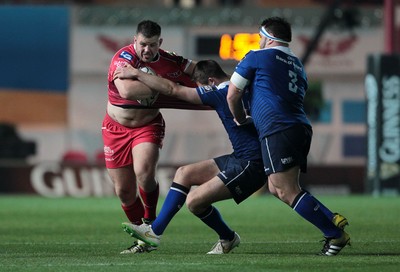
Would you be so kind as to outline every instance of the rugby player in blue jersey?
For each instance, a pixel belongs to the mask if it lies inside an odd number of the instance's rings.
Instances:
[[[272,17],[263,21],[260,28],[260,49],[249,51],[236,67],[232,75],[227,98],[230,109],[239,124],[247,122],[247,114],[243,108],[241,100],[247,89],[251,96],[251,115],[258,132],[262,150],[265,172],[268,177],[268,185],[271,192],[294,210],[301,216],[317,227],[324,234],[325,242],[320,254],[330,256],[338,254],[344,247],[350,243],[350,238],[343,228],[347,223],[347,219],[340,215],[332,212],[307,191],[303,190],[299,183],[299,173],[307,170],[307,157],[310,147],[312,135],[312,127],[304,111],[303,101],[307,88],[307,75],[301,62],[288,47],[292,37],[291,26],[285,19],[278,17]]]
[[[145,73],[128,65],[117,69],[114,77],[123,78],[135,78],[162,94],[172,96],[191,103],[207,105],[215,109],[227,132],[233,148],[234,153],[180,167],[177,171],[172,184],[160,212],[155,220],[151,225],[143,224],[138,226],[131,223],[123,223],[123,227],[126,232],[154,247],[159,246],[161,236],[171,220],[185,203],[190,211],[218,234],[219,239],[207,254],[223,254],[228,253],[240,243],[240,236],[225,223],[216,207],[211,204],[219,201],[233,198],[237,205],[258,190],[266,183],[266,176],[263,170],[262,155],[257,133],[250,116],[239,127],[235,122],[227,103],[226,97],[229,84],[229,77],[222,69],[218,63],[212,60],[204,60],[197,63],[191,78],[198,85],[197,89],[179,85],[169,80]],[[248,105],[248,97],[245,93],[241,100],[244,105]],[[199,186],[194,189],[190,190],[195,185]]]

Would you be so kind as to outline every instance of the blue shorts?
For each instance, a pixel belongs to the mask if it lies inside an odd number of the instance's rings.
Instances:
[[[288,129],[276,133],[266,137],[262,140],[261,145],[265,173],[268,175],[279,172],[282,172],[295,166],[299,166],[301,171],[305,173],[307,170],[307,158],[310,148],[312,136],[312,130],[309,126],[301,125],[297,125]]]
[[[217,165],[220,170],[218,177],[223,181],[225,185],[230,191],[236,203],[238,204],[247,198],[262,187],[266,183],[267,179],[263,169],[263,164],[261,160],[257,161],[245,161],[238,159],[233,155],[226,155],[215,158],[214,159]]]

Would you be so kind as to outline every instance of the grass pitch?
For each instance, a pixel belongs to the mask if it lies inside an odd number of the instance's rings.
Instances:
[[[210,256],[205,254],[218,239],[216,234],[195,217],[184,207],[172,221],[165,232],[159,249],[150,253],[131,255],[119,255],[120,251],[130,246],[133,239],[123,232],[120,223],[126,221],[117,198],[91,198],[79,199],[69,198],[53,199],[29,196],[4,196],[0,197],[0,271],[162,271],[166,272],[193,271],[241,271],[361,271],[400,271],[400,197],[375,198],[367,196],[324,196],[318,198],[334,211],[339,212],[346,216],[351,224],[346,229],[351,236],[352,246],[344,249],[337,257],[323,257],[314,255],[322,248],[322,234],[285,205],[270,195],[252,197],[238,206],[231,200],[216,204],[229,225],[241,235],[242,243],[229,254],[221,256]]]

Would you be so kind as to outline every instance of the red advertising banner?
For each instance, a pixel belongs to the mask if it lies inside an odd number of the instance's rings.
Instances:
[[[67,165],[56,162],[50,162],[34,165],[19,164],[7,166],[0,166],[0,175],[3,179],[0,183],[0,194],[36,194],[47,197],[63,197],[67,196],[76,197],[86,197],[93,196],[98,197],[111,196],[115,196],[113,185],[104,166],[90,165],[75,165],[73,164]]]

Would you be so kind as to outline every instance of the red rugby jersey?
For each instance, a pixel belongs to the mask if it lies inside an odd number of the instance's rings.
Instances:
[[[112,58],[108,73],[108,98],[111,104],[122,107],[129,108],[144,108],[135,100],[128,100],[121,97],[113,81],[113,75],[117,67],[121,66],[127,63],[136,68],[145,66],[149,67],[157,73],[157,75],[183,85],[190,87],[196,87],[196,84],[191,80],[190,76],[184,73],[184,71],[189,64],[190,60],[164,50],[160,49],[156,59],[150,63],[143,63],[136,54],[133,44],[131,44],[120,49]],[[203,105],[196,105],[171,97],[160,94],[155,102],[150,108],[174,108],[178,109],[211,110],[211,108]]]

